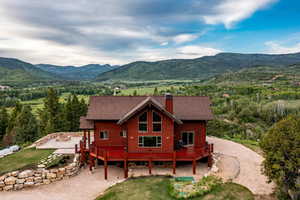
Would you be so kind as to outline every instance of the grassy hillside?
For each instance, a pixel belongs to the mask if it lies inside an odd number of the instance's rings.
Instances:
[[[60,66],[45,64],[40,64],[35,66],[40,69],[60,76],[68,80],[92,80],[96,78],[99,74],[115,69],[117,66],[113,66],[106,64],[107,65],[91,64],[78,67],[72,66]]]
[[[234,72],[225,73],[217,76],[213,78],[208,81],[210,83],[244,83],[271,83],[282,82],[280,83],[287,81],[296,83],[300,82],[300,64],[296,64],[298,65],[293,65],[281,67],[262,66],[247,68]]]
[[[120,68],[101,74],[95,79],[99,81],[116,80],[157,80],[178,79],[182,80],[193,79],[204,79],[228,72],[234,72],[246,68],[261,65],[265,65],[275,67],[290,65],[300,63],[300,53],[294,54],[273,55],[259,54],[247,54],[225,53],[221,53],[215,56],[207,56],[196,59],[181,59],[167,60],[155,62],[134,62],[120,67]]]
[[[56,77],[52,74],[48,72],[46,72],[37,68],[33,65],[16,59],[8,58],[0,58],[0,82],[3,83],[27,82],[43,81],[56,80],[58,79],[56,75]]]

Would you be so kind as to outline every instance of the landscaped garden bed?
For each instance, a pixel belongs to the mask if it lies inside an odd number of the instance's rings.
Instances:
[[[160,176],[151,176],[149,177],[130,178],[126,181],[117,184],[108,189],[103,195],[99,196],[96,200],[120,200],[124,199],[131,200],[141,200],[139,199],[148,200],[175,200],[176,198],[172,197],[169,193],[170,189],[170,185],[174,179],[172,177]],[[233,183],[221,183],[214,187],[207,193],[190,199],[199,200],[222,200],[226,199],[235,200],[254,200],[253,194],[246,188],[240,185]],[[206,180],[206,183],[211,181]],[[201,183],[200,186],[203,187]]]

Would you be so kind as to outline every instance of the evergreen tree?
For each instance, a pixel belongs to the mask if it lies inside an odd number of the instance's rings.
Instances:
[[[44,109],[40,110],[39,111],[40,125],[40,129],[41,135],[46,135],[50,133],[55,132],[62,131],[63,129],[63,123],[62,118],[63,120],[63,114],[62,110],[63,106],[59,103],[59,97],[57,91],[52,88],[50,88],[47,93],[47,95],[45,99],[44,100]]]
[[[8,126],[9,117],[6,109],[5,108],[1,108],[3,109],[0,109],[0,140],[1,142],[6,132],[6,130]]]
[[[37,122],[35,117],[32,113],[31,107],[29,106],[24,106],[22,109],[22,110],[18,116],[17,117],[17,122],[14,128],[15,130],[16,138],[16,142],[19,144],[23,144],[27,142],[33,142],[38,136],[38,127]]]
[[[137,91],[135,90],[134,89],[133,96],[137,96]]]
[[[159,94],[158,89],[159,88],[155,87],[154,92],[154,96],[158,96]]]

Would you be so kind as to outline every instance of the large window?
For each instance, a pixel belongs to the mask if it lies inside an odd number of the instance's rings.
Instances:
[[[100,131],[100,139],[101,139],[105,140],[109,138],[109,134],[108,131]]]
[[[145,112],[139,116],[139,131],[142,132],[147,132],[147,112]]]
[[[152,119],[153,127],[153,131],[156,132],[161,132],[162,126],[162,122],[161,117],[158,113],[154,112],[153,111]]]
[[[194,133],[192,132],[182,132],[182,139],[183,145],[193,145],[194,143]]]
[[[139,147],[161,147],[162,142],[161,140],[161,136],[139,136]]]

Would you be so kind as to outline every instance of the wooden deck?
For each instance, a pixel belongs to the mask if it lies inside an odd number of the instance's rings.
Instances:
[[[79,151],[77,144],[75,147],[75,152],[81,154],[81,164],[88,162],[90,166],[90,171],[95,165],[95,160],[98,159],[104,161],[104,175],[107,180],[108,161],[120,161],[124,163],[124,177],[127,178],[128,174],[128,162],[139,161],[143,161],[148,162],[149,174],[151,174],[152,166],[152,162],[157,161],[169,161],[173,163],[173,174],[177,173],[176,172],[176,162],[181,161],[188,161],[192,162],[193,172],[195,175],[196,171],[196,161],[206,157],[208,158],[208,166],[210,167],[212,164],[212,160],[213,144],[206,143],[204,147],[184,147],[178,150],[174,150],[173,152],[127,152],[126,147],[124,146],[97,146],[94,142],[92,143],[84,137],[80,142],[80,147]]]
[[[179,150],[175,150],[172,152],[164,153],[166,152],[130,152],[130,153],[126,151],[125,147],[119,146],[121,147],[98,147],[92,144],[89,151],[91,156],[98,159],[110,161],[124,161],[125,159],[128,161],[147,161],[150,159],[153,161],[173,161],[174,159],[177,161],[189,161],[198,160],[205,157],[209,156],[213,149],[213,144],[208,144],[202,148],[197,148],[191,147],[187,148],[183,148]]]

